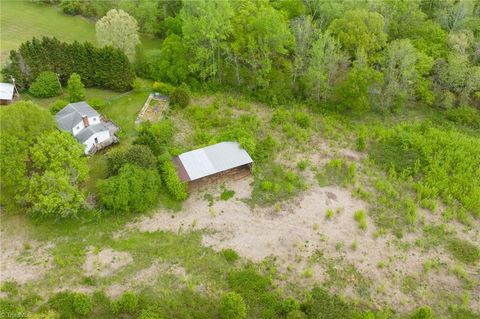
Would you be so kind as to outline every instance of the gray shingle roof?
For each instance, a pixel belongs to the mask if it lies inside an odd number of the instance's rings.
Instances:
[[[86,103],[87,102],[81,102],[71,103],[66,106],[55,115],[55,117],[58,127],[64,130],[70,131],[71,132],[74,126],[78,124],[82,120],[82,116],[86,115],[87,117],[99,116],[100,114]]]
[[[247,152],[236,142],[222,142],[207,147],[184,153],[178,156],[191,181],[207,176],[231,169],[233,168],[252,163],[253,161]]]
[[[94,134],[98,132],[107,131],[108,131],[108,128],[102,123],[97,124],[91,125],[86,128],[85,128],[79,133],[74,137],[81,143],[83,143]]]

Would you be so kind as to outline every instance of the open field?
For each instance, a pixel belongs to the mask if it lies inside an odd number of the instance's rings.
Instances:
[[[94,22],[81,16],[71,16],[65,15],[59,8],[39,2],[33,3],[28,1],[6,0],[0,0],[0,65],[3,65],[7,58],[10,50],[15,49],[22,43],[35,37],[40,37],[44,36],[55,37],[62,41],[69,42],[77,41],[82,42],[88,41],[96,44],[95,27]],[[161,41],[145,37],[141,39],[146,50],[157,49]]]
[[[367,186],[374,180],[405,190],[404,195],[417,205],[405,186],[384,176],[381,170],[369,162],[367,153],[355,150],[354,141],[349,136],[356,131],[333,119],[306,112],[311,121],[309,133],[310,147],[306,149],[296,144],[295,139],[304,138],[280,127],[270,131],[282,145],[274,161],[302,179],[305,187],[284,195],[284,199],[273,204],[257,187],[259,175],[194,191],[178,212],[162,206],[143,216],[109,217],[105,219],[36,224],[21,216],[2,216],[2,256],[2,282],[17,282],[21,295],[38,295],[44,299],[56,292],[66,290],[91,293],[103,290],[110,298],[116,298],[126,291],[140,291],[146,299],[160,294],[167,298],[175,298],[175,291],[188,290],[213,298],[226,289],[228,282],[224,274],[252,263],[262,273],[268,265],[276,289],[285,295],[302,296],[302,290],[320,286],[353,302],[373,308],[393,309],[401,315],[427,304],[440,314],[449,315],[452,304],[478,312],[480,294],[477,262],[469,263],[449,251],[446,244],[450,238],[459,238],[478,247],[480,243],[479,222],[473,218],[466,224],[441,218],[446,209],[441,204],[435,213],[418,207],[416,220],[408,228],[402,228],[400,237],[395,235],[401,224],[389,226],[378,222],[378,209],[389,209],[390,202],[406,199],[378,199],[387,203],[375,205],[376,191]],[[218,123],[228,123],[225,131],[246,115],[255,117],[260,130],[271,126],[272,112],[268,107],[240,100],[228,103],[223,95],[212,97],[198,96],[185,111],[172,110],[167,116],[175,122],[177,147],[191,148],[202,142],[197,136],[200,128],[207,135],[218,129]],[[111,98],[113,102],[104,112],[128,128],[128,133],[146,94],[131,93]],[[356,165],[356,172],[350,178],[338,179],[343,173],[318,177],[338,158]],[[100,154],[89,159],[93,178],[85,187],[93,192],[95,179],[105,176],[105,163]],[[232,266],[221,254],[226,249],[234,249],[242,258]],[[427,231],[428,227],[446,227],[449,235],[439,238]],[[218,111],[206,121],[200,114],[212,107]],[[226,190],[233,191],[233,198],[221,201],[221,194]],[[357,219],[358,211],[366,212],[365,216]],[[351,125],[361,127],[361,122]],[[99,90],[88,94],[100,94]],[[110,109],[120,107],[122,111]]]

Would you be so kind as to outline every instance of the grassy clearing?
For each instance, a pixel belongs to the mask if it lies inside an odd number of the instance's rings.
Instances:
[[[80,16],[73,16],[65,15],[58,7],[40,2],[23,1],[1,0],[0,3],[0,36],[1,49],[0,54],[0,64],[4,63],[8,57],[9,51],[17,48],[22,43],[35,37],[50,36],[66,42],[71,42],[75,41],[82,42],[88,41],[96,45],[95,25],[93,21]],[[149,50],[158,49],[161,42],[160,40],[142,36],[141,41],[145,50]]]

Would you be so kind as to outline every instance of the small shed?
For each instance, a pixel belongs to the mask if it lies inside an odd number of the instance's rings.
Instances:
[[[0,104],[3,105],[9,104],[13,101],[16,92],[15,85],[10,83],[0,83]]]
[[[187,152],[173,158],[173,161],[177,169],[178,174],[181,180],[188,183],[190,188],[207,184],[214,183],[223,178],[229,178],[238,179],[250,174],[251,166],[253,161],[247,151],[241,148],[240,144],[236,142],[222,142],[217,144],[212,145],[199,149]]]

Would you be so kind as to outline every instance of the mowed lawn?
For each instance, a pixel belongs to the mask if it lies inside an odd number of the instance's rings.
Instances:
[[[75,41],[83,42],[88,41],[96,45],[95,26],[94,21],[85,18],[81,16],[70,16],[63,13],[58,7],[41,3],[34,3],[29,1],[13,0],[0,0],[0,65],[6,61],[10,50],[17,49],[20,44],[35,37],[42,37],[44,36],[55,37],[62,41],[71,42]],[[141,40],[146,50],[156,49],[160,47],[161,40],[143,37]]]
[[[36,37],[48,36],[55,37],[62,41],[71,42],[76,40],[80,42],[89,41],[96,44],[95,29],[94,25],[91,21],[79,16],[67,16],[56,7],[41,3],[35,3],[23,1],[1,0],[0,3],[1,20],[0,24],[1,62],[3,63],[8,56],[9,51],[17,48],[21,43]]]

